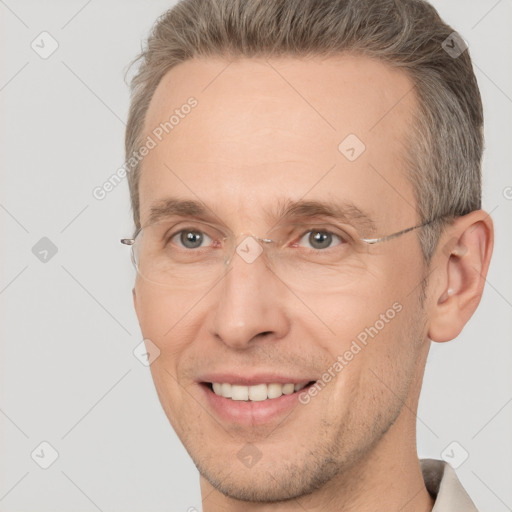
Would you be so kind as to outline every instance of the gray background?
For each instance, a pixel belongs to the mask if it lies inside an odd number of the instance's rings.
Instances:
[[[0,508],[2,512],[126,511],[186,511],[190,506],[201,510],[197,471],[163,415],[148,369],[131,352],[142,340],[132,305],[131,292],[134,276],[127,249],[117,241],[132,232],[127,183],[123,182],[100,202],[91,194],[123,164],[123,137],[129,97],[122,75],[157,16],[174,3],[170,1],[56,1],[0,0],[2,65],[0,70],[1,132],[1,159],[0,218],[2,226],[0,297],[2,310],[0,360]],[[484,102],[486,118],[486,148],[484,168],[484,207],[492,213],[496,227],[495,251],[482,304],[457,341],[432,345],[418,417],[419,456],[439,458],[445,448],[456,462],[469,455],[456,472],[482,512],[512,511],[512,300],[511,243],[512,191],[510,124],[512,117],[512,0],[438,1],[433,2],[445,19],[460,31],[470,46]],[[47,51],[51,41],[37,36],[47,30],[60,46],[48,59],[43,59],[30,47],[33,40]],[[36,464],[50,461],[51,452],[39,443],[49,442],[60,456],[47,470]],[[50,249],[43,262],[49,241],[39,241],[46,236],[58,250],[54,256]]]

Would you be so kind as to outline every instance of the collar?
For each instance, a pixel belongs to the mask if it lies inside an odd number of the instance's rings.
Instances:
[[[451,466],[444,461],[431,459],[421,459],[420,463],[426,488],[431,495],[435,500],[435,504],[431,512],[457,512],[463,510],[466,512],[478,512],[474,504],[462,486]]]

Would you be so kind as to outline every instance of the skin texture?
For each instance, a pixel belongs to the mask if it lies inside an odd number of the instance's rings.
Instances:
[[[440,342],[456,337],[479,303],[492,249],[492,220],[479,210],[457,220],[444,233],[429,269],[424,263],[415,231],[374,246],[350,259],[343,273],[331,287],[296,291],[276,278],[260,259],[251,264],[234,257],[229,273],[214,286],[201,292],[195,288],[163,289],[138,276],[134,290],[134,304],[144,338],[150,339],[162,352],[150,367],[158,395],[171,424],[200,471],[203,511],[304,510],[376,510],[430,511],[434,503],[425,489],[416,452],[415,415],[430,339]],[[199,103],[144,159],[140,184],[141,223],[146,224],[151,205],[169,196],[204,202],[233,233],[252,233],[263,238],[271,226],[262,212],[283,199],[351,201],[372,216],[379,237],[419,224],[403,158],[405,140],[416,104],[411,81],[403,73],[371,59],[346,55],[324,59],[244,59],[231,62],[221,59],[187,61],[168,72],[155,91],[146,119],[146,136],[192,95]],[[261,425],[244,426],[224,421],[211,410],[197,381],[206,371],[266,371],[319,378],[365,327],[372,325],[396,302],[403,308],[333,380],[306,405],[298,404],[287,417]],[[338,151],[338,144],[351,133],[363,141],[367,149],[352,163]],[[249,442],[256,447],[261,457],[251,468],[244,465],[236,454]]]

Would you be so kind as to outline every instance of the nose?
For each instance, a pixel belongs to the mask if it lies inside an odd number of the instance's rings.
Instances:
[[[286,287],[267,266],[265,255],[258,250],[257,242],[253,239],[245,239],[238,245],[237,250],[233,255],[226,273],[218,286],[219,290],[217,298],[218,302],[214,310],[211,333],[231,348],[241,350],[253,345],[258,339],[279,339],[285,336],[289,329],[290,323],[286,308]]]

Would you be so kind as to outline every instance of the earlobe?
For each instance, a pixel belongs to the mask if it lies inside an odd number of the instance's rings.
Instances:
[[[439,283],[431,312],[428,336],[432,341],[443,342],[452,340],[459,334],[474,312],[481,299],[492,252],[493,242],[493,226],[492,221],[486,212],[478,210],[456,220],[450,228],[450,237],[449,242],[440,241],[436,256],[436,262],[440,275]]]

